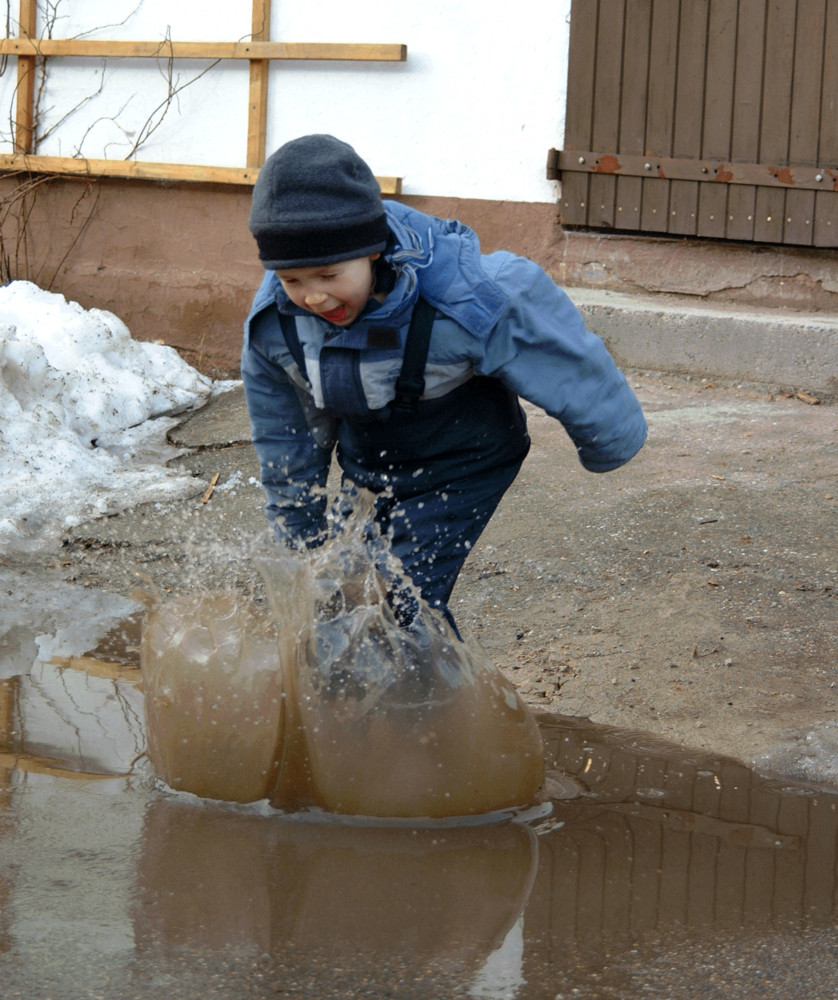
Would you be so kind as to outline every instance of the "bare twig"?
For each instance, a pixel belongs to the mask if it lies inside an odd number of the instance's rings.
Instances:
[[[0,198],[0,281],[46,279],[43,287],[50,288],[91,224],[99,202],[98,180],[89,178],[71,211],[72,238],[48,278],[43,273],[43,264],[38,269],[30,257],[31,248],[29,237],[32,216],[42,189],[59,179],[58,175],[21,173],[16,175],[7,174],[5,180],[14,182]],[[114,115],[101,115],[84,128],[73,155],[83,159],[83,146],[97,125],[104,121],[112,123],[131,145],[124,159],[132,159],[162,125],[172,108],[178,109],[180,94],[207,74],[221,60],[215,60],[186,80],[175,74],[169,29],[160,44],[160,54],[157,65],[166,86],[165,96],[149,113],[140,128],[129,131],[120,121],[133,98],[128,99]],[[35,82],[32,118],[32,152],[36,153],[46,140],[54,137],[67,122],[103,95],[109,62],[103,59],[97,87],[53,121],[46,124],[55,109],[46,106],[48,60],[36,53],[34,62]],[[39,0],[39,37],[53,38],[61,21],[66,20],[67,0]],[[15,116],[17,85],[9,106],[7,135],[0,133],[0,140],[14,142],[18,128]],[[80,38],[111,27],[124,25],[139,12],[145,0],[138,0],[131,13],[113,25],[101,25],[78,33],[75,37]],[[11,0],[6,0],[6,36],[11,37],[14,31]],[[0,76],[6,71],[9,59],[5,56],[0,63]]]
[[[165,98],[152,110],[139,130],[135,141],[123,159],[127,160],[132,158],[143,144],[147,141],[162,124],[168,111],[181,93],[204,76],[221,61],[215,60],[188,80],[182,83],[174,75],[174,61],[170,54],[164,63],[162,59],[158,60],[158,67],[167,84],[167,92]],[[166,42],[171,43],[170,33],[167,29],[166,39],[161,45],[161,57],[165,50]]]
[[[138,14],[144,4],[144,0],[140,0],[132,11],[128,14],[120,21],[99,25],[94,28],[83,31],[73,36],[74,40],[87,37],[101,31],[116,27],[122,27]]]
[[[100,81],[97,89],[80,100],[75,106],[71,108],[42,132],[36,130],[36,143],[42,143],[47,139],[72,117],[80,111],[88,104],[97,98],[104,91],[105,73],[105,61],[102,62]],[[85,132],[85,137],[93,126],[91,124]],[[80,150],[81,142],[77,148],[77,155],[81,155]],[[40,125],[41,114],[39,115],[37,124]],[[40,106],[36,102],[36,107]]]

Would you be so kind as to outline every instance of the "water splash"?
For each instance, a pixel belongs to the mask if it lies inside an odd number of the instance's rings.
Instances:
[[[254,548],[253,559],[266,584],[272,620],[235,594],[206,594],[174,599],[150,612],[143,642],[150,757],[158,775],[173,787],[208,797],[244,801],[268,798],[274,807],[287,811],[322,809],[334,813],[390,818],[472,816],[534,803],[544,780],[543,752],[537,724],[510,683],[473,641],[462,642],[442,614],[428,607],[403,577],[372,522],[372,498],[362,496],[335,536],[319,549],[303,552],[285,548],[264,535]]]
[[[277,747],[282,744],[282,691],[275,631],[271,620],[235,593],[202,593],[178,597],[155,607],[147,616],[142,638],[141,661],[144,680],[148,750],[155,772],[173,788],[202,796],[240,802],[255,801],[267,797],[275,779]]]

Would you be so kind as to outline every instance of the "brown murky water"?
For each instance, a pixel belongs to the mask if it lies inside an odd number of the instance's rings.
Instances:
[[[7,675],[0,681],[0,978],[3,998],[324,998],[455,997],[536,1000],[667,998],[833,998],[838,996],[838,792],[759,776],[735,761],[694,754],[649,737],[554,716],[539,719],[554,799],[551,815],[473,827],[367,826],[284,817],[263,804],[231,805],[173,793],[155,785],[144,758],[143,704],[132,634],[119,630],[86,656],[42,662],[19,633],[0,644]]]
[[[271,537],[254,549],[254,561],[264,581],[269,610],[236,592],[193,592],[152,602],[140,643],[149,757],[156,774],[171,788],[209,798],[250,802],[263,799],[288,813],[312,806],[343,815],[406,818],[474,816],[533,805],[544,782],[543,745],[535,720],[506,676],[491,663],[476,643],[462,642],[444,616],[420,601],[369,520],[372,494],[340,531],[319,548],[303,554],[276,545]]]

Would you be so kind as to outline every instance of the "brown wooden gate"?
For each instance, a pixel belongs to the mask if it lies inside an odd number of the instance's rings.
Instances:
[[[550,151],[547,175],[561,180],[560,216],[566,226],[826,247],[838,247],[838,0],[572,0],[565,149]]]

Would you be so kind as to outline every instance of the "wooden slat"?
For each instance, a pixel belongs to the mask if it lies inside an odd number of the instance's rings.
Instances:
[[[40,774],[64,779],[89,781],[94,780],[110,780],[121,777],[127,777],[127,774],[95,772],[75,770],[64,766],[61,762],[48,757],[25,752],[19,753],[0,752],[0,769],[4,770]]]
[[[730,159],[732,108],[736,68],[736,33],[738,0],[711,0],[709,14],[707,63],[702,136],[702,158]],[[725,184],[702,184],[699,188],[699,196],[696,232],[700,236],[711,238],[724,238],[726,231],[729,187]]]
[[[810,805],[806,834],[806,859],[804,896],[807,919],[813,922],[831,918],[835,912],[836,874],[835,846],[838,841],[838,818],[835,811],[816,807],[821,804],[813,800]]]
[[[0,170],[7,171],[63,175],[78,177],[114,177],[159,180],[191,181],[205,183],[240,184],[251,185],[255,182],[258,170],[250,168],[235,168],[133,161],[44,156],[11,155],[0,155]]]
[[[645,153],[647,98],[649,85],[650,55],[649,49],[653,0],[626,0],[624,24],[622,85],[620,99],[619,143],[617,147],[620,153],[641,154]]]
[[[146,58],[215,60],[219,59],[272,60],[406,61],[408,46],[400,44],[338,43],[294,43],[264,41],[232,42],[120,41],[73,39],[0,38],[0,54],[30,57],[36,56],[51,57],[65,56],[99,58]]]
[[[650,73],[645,153],[671,156],[676,82],[678,42],[678,5],[665,0],[655,0],[652,13],[651,36],[651,50],[654,55],[654,72]],[[643,197],[641,209],[641,227],[648,232],[666,232],[669,206],[670,181],[663,179],[651,179],[644,182]]]
[[[577,864],[579,876],[577,892],[573,905],[575,913],[575,933],[584,941],[601,935],[603,931],[602,923],[603,917],[602,899],[605,890],[604,881],[606,859],[609,853],[609,842],[613,836],[613,826],[603,824],[603,828],[588,836],[580,846]],[[624,868],[623,879],[630,875]]]
[[[583,884],[577,898],[597,891],[601,909],[599,924],[600,933],[607,939],[617,936],[629,926],[632,913],[630,896],[624,889],[634,881],[633,851],[631,844],[631,828],[626,824],[619,822],[618,815],[613,815],[600,826],[596,826],[596,833],[605,839],[604,867],[601,880],[598,887]],[[616,754],[608,762],[609,776],[612,766],[620,767],[623,763]],[[580,883],[585,875],[580,871]],[[556,908],[561,909],[561,904]]]
[[[599,0],[573,0],[570,29],[570,44],[568,64],[568,102],[565,126],[565,146],[570,149],[591,147],[591,131],[594,83],[596,63],[596,34],[599,4]]]
[[[818,165],[819,159],[818,138],[821,124],[820,115],[821,81],[824,70],[823,59],[824,53],[823,46],[826,24],[826,0],[797,0],[798,7],[794,45],[795,49],[790,117],[788,157],[791,163]]]
[[[627,0],[626,5],[623,64],[623,83],[621,96],[619,154],[643,154],[645,150],[647,104],[649,81],[649,47],[651,24],[652,0]],[[618,175],[616,185],[616,228],[633,230],[639,228],[644,180],[640,177],[627,177]]]
[[[96,677],[111,680],[122,680],[135,684],[140,684],[142,680],[141,669],[139,663],[131,664],[121,663],[103,660],[93,656],[74,656],[70,657],[54,656],[49,662],[60,670],[75,670]]]
[[[652,823],[645,824],[636,820],[633,826],[635,833],[635,840],[631,854],[632,874],[629,890],[630,896],[630,919],[627,930],[637,933],[644,927],[656,927],[658,919],[658,903],[663,875],[660,864],[662,853],[663,828],[660,824]]]
[[[737,926],[742,919],[746,887],[746,865],[747,849],[728,842],[721,851],[715,866],[715,881],[714,902],[717,920],[729,923],[732,919]],[[721,785],[720,808],[720,817],[730,823],[749,824],[751,790],[755,779],[752,771],[737,763],[724,763],[720,770],[719,777]]]
[[[701,148],[709,0],[691,0],[681,6],[673,143],[672,149],[675,157],[701,157]],[[694,182],[673,181],[671,188],[667,232],[683,235],[695,235],[697,227],[698,198],[699,185]]]
[[[596,60],[596,31],[599,0],[573,0],[571,13],[569,57],[568,62],[568,97],[565,127],[565,145],[567,149],[588,148],[591,144],[591,116]],[[561,191],[561,218],[565,225],[587,225],[588,189],[588,176],[579,174],[573,174],[562,180]]]
[[[656,919],[659,926],[686,926],[688,915],[689,885],[690,880],[689,869],[694,835],[688,832],[662,828],[661,855],[658,866],[662,874]]]
[[[35,82],[36,60],[32,53],[26,57],[18,59],[14,141],[14,149],[16,153],[32,153],[34,148]],[[20,0],[19,20],[21,36],[34,36],[37,31],[37,0]],[[28,40],[24,37],[18,40],[24,45]]]
[[[620,100],[623,71],[623,28],[625,12],[625,0],[600,0],[597,33],[596,75],[594,83],[593,112],[591,135],[593,148],[617,149],[620,135]],[[592,175],[589,184],[589,224],[601,227],[614,228],[616,203],[616,177],[604,175]]]
[[[764,87],[760,128],[761,141],[759,158],[761,162],[787,162],[788,152],[790,106],[794,55],[794,32],[796,5],[785,0],[769,0],[767,6]],[[781,243],[783,238],[785,209],[785,192],[762,188],[757,191],[755,215],[755,237],[758,241]]]
[[[750,852],[746,848],[731,844],[725,844],[719,855],[715,868],[715,883],[714,900],[715,922],[730,926],[739,926],[744,918],[744,903],[747,887],[747,859]]]
[[[824,39],[824,71],[821,83],[821,106],[819,140],[819,155],[823,162],[838,163],[838,0],[828,0]],[[813,242],[816,247],[838,247],[838,196],[827,194],[817,194],[815,202],[815,218]]]
[[[18,743],[14,735],[18,729],[18,711],[20,692],[20,676],[14,676],[0,679],[0,746],[11,747]]]
[[[801,891],[806,879],[806,850],[777,854],[777,867],[774,884],[773,903],[774,911],[783,914],[788,918],[803,917],[806,912],[806,901]],[[808,796],[783,796],[778,811],[778,831],[785,835],[798,836],[804,843],[808,835],[810,805]]]
[[[625,177],[664,177],[670,180],[690,181],[714,184],[764,186],[791,190],[828,191],[838,190],[836,179],[837,165],[813,166],[791,163],[781,167],[771,164],[737,163],[722,159],[678,158],[616,153],[612,151],[557,151],[554,160],[559,171],[577,171],[598,174],[616,174]]]
[[[250,61],[249,80],[248,132],[247,142],[246,163],[248,167],[258,167],[264,162],[266,154],[266,143],[270,62],[264,59]],[[271,0],[253,0],[251,34],[253,41],[266,42],[270,37],[271,9]]]
[[[740,0],[739,6],[736,55],[736,77],[732,113],[731,159],[735,162],[757,163],[759,155],[759,129],[762,93],[762,69],[765,33],[765,0]],[[729,191],[726,237],[738,240],[752,240],[754,235],[756,188],[752,186],[737,186]]]
[[[814,238],[815,204],[816,196],[814,192],[809,191],[787,190],[784,209],[783,242],[803,246],[812,246]]]
[[[253,185],[258,175],[258,168],[252,167],[240,168],[117,160],[38,156],[7,154],[0,156],[0,171],[25,173],[66,175],[79,178],[98,177],[131,178],[158,181],[179,181],[184,182]],[[397,195],[401,193],[402,182],[400,177],[383,176],[376,178],[384,195]]]
[[[791,162],[818,164],[818,138],[820,122],[820,84],[823,73],[823,44],[826,9],[825,0],[798,0],[798,7],[795,37],[795,51],[790,118],[788,158]],[[814,236],[815,194],[807,191],[789,191],[786,196],[784,234],[784,240],[799,245],[812,245]]]
[[[750,924],[769,922],[774,917],[773,908],[774,884],[776,880],[776,851],[751,850],[746,863],[746,878],[743,905],[744,918]],[[751,789],[750,798],[749,818],[751,822],[772,830],[778,830],[778,817],[781,795],[774,791],[770,791],[763,787],[758,786]]]

